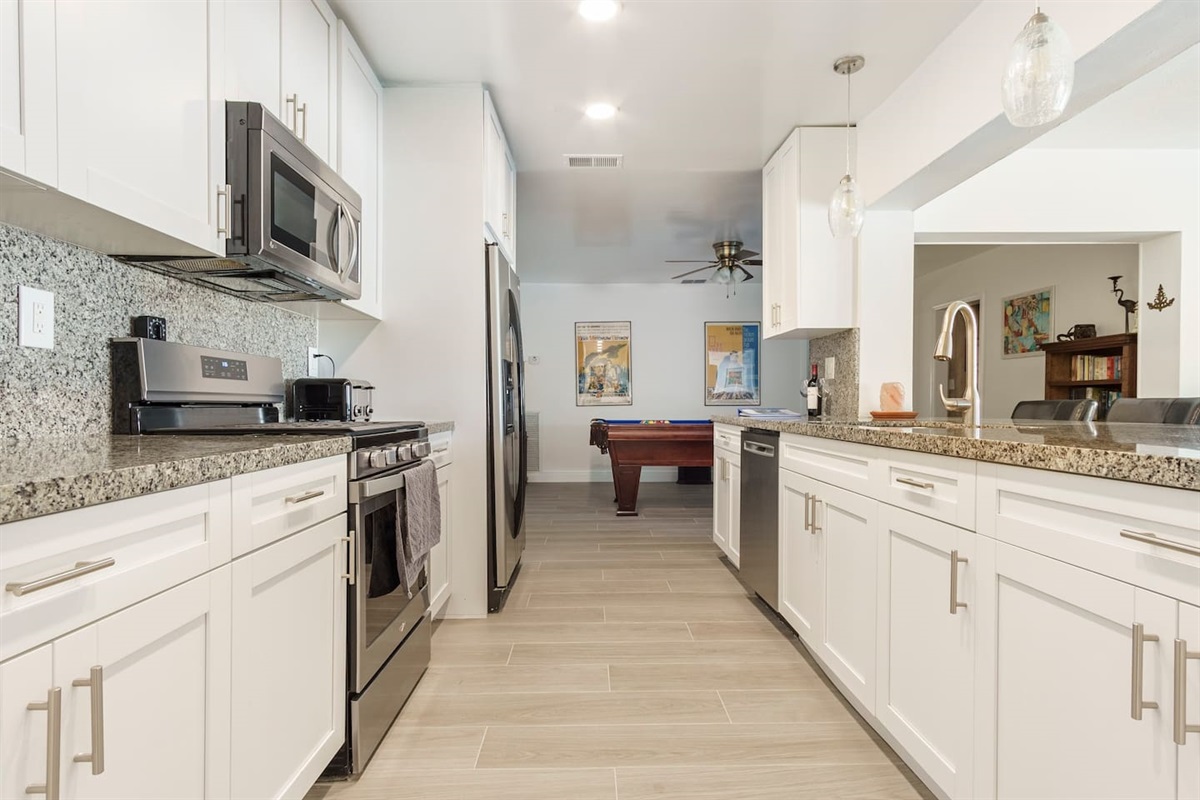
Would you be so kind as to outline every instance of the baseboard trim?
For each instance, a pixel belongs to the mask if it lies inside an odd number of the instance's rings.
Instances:
[[[602,470],[546,470],[529,473],[529,482],[534,483],[612,483],[611,469]],[[675,482],[678,477],[677,467],[647,467],[642,470],[642,482]]]

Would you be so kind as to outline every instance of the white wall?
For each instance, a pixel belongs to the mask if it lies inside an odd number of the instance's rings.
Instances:
[[[858,244],[857,321],[860,333],[859,372],[859,417],[866,419],[870,411],[879,409],[880,388],[884,382],[901,382],[911,397],[913,387],[912,362],[913,343],[912,296],[914,265],[914,236],[912,211],[874,211],[868,213]]]
[[[1098,245],[1003,245],[919,277],[915,280],[914,307],[915,344],[913,354],[914,406],[923,416],[942,417],[946,414],[937,395],[937,381],[944,381],[945,367],[936,368],[932,357],[942,314],[934,310],[956,299],[980,299],[980,375],[983,418],[1006,419],[1018,401],[1044,398],[1044,354],[1006,359],[1002,357],[1001,298],[1054,285],[1053,334],[1065,333],[1075,323],[1094,323],[1100,336],[1124,332],[1124,311],[1116,303],[1107,275],[1124,275],[1121,285],[1132,296],[1138,284],[1138,246],[1133,244]],[[961,386],[946,394],[962,396]]]
[[[724,287],[712,285],[638,284],[593,285],[524,283],[520,289],[526,358],[538,357],[540,364],[527,364],[527,412],[541,412],[541,472],[532,478],[543,481],[611,481],[609,458],[588,445],[588,422],[595,417],[651,419],[708,419],[712,414],[729,413],[733,407],[704,406],[704,322],[761,320],[761,284],[741,285],[736,296],[726,299]],[[576,407],[574,325],[578,321],[630,320],[632,324],[632,406]],[[802,383],[807,379],[807,341],[771,341],[762,343],[761,370],[763,405],[801,408]],[[646,470],[643,480],[674,479],[675,469]]]

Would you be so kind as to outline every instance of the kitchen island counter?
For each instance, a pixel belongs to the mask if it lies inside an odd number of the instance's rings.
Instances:
[[[213,481],[241,474],[319,459],[350,452],[349,437],[324,435],[163,435],[141,436],[103,435],[91,439],[48,437],[11,441],[0,446],[0,524]]]
[[[714,423],[779,431],[794,434],[1011,465],[1200,491],[1200,426],[1123,423],[1086,423],[1041,421],[1018,425],[1006,420],[987,421],[977,430],[949,420],[916,420],[910,423],[781,421],[732,416],[713,416]]]

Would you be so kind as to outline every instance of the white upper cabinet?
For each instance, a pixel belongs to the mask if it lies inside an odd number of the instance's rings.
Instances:
[[[485,206],[484,233],[487,240],[498,244],[510,264],[515,265],[515,217],[516,171],[515,162],[509,149],[505,135],[489,93],[484,93],[484,196]]]
[[[854,326],[854,287],[855,279],[854,240],[834,238],[827,223],[827,204],[844,171],[845,130],[838,128],[795,128],[763,169],[764,227],[764,325],[766,337],[813,338]]]
[[[150,3],[137,0],[59,0],[55,3],[58,137],[58,186],[63,192],[211,253],[224,253],[224,239],[218,231],[218,188],[224,184],[225,161],[224,100],[224,4],[216,0],[176,0]]]
[[[46,0],[0,0],[0,168],[52,187],[57,183],[57,131],[55,41],[55,20],[54,5]]]
[[[382,124],[382,88],[366,59],[344,23],[338,22],[338,130],[336,167],[339,173],[360,195],[362,203],[362,232],[360,254],[361,298],[343,303],[369,317],[378,318],[382,316],[381,200]]]
[[[225,42],[226,46],[225,89],[227,100],[258,102],[274,115],[281,118],[282,91],[281,82],[281,0],[225,0],[226,8]]]
[[[325,0],[282,0],[281,27],[281,118],[324,161],[332,164],[336,146],[337,58],[338,47],[337,19]]]

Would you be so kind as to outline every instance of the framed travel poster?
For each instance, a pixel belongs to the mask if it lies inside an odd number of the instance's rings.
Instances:
[[[1002,320],[1003,326],[1002,357],[1011,358],[1028,356],[1040,353],[1041,345],[1051,340],[1053,325],[1053,286],[1042,289],[1008,297],[1002,300]]]
[[[760,325],[756,322],[705,322],[705,406],[756,406],[761,404],[759,375]]]
[[[619,322],[579,322],[575,324],[575,344],[577,375],[576,406],[609,406],[632,405],[631,382],[631,321]]]

